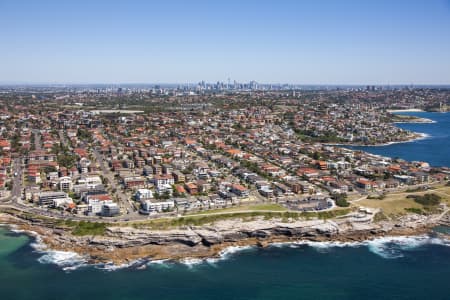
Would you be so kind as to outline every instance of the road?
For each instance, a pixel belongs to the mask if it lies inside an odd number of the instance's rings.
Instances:
[[[13,186],[11,194],[12,199],[18,201],[16,200],[21,199],[22,193],[23,174],[22,167],[22,162],[20,158],[16,158],[14,161],[13,174],[15,175],[13,181]]]
[[[41,150],[42,148],[41,139],[41,135],[39,131],[40,130],[34,129],[33,128],[34,139],[35,149],[37,150]]]
[[[74,215],[70,213],[64,212],[33,206],[22,201],[23,181],[23,168],[21,158],[16,158],[13,162],[13,174],[17,172],[17,176],[13,176],[13,187],[10,195],[8,198],[4,199],[0,207],[7,208],[13,208],[22,211],[62,220],[70,220],[98,222],[112,222],[146,220],[154,218],[177,218],[177,212],[161,213],[155,216],[147,216],[139,214],[132,202],[131,197],[124,192],[120,187],[116,187],[116,195],[119,199],[121,205],[125,214],[120,216],[102,219],[96,216],[92,216]],[[113,174],[105,164],[104,156],[102,155],[95,149],[93,152],[95,158],[101,169],[103,175],[108,181],[110,186],[115,187],[116,185],[116,180]]]
[[[53,218],[56,218],[64,220],[73,220],[104,221],[108,222],[147,219],[148,217],[140,215],[136,212],[130,210],[130,214],[126,214],[121,216],[110,218],[103,220],[96,216],[87,216],[75,215],[68,213],[28,205],[22,201],[23,181],[23,168],[21,158],[16,158],[13,162],[12,173],[18,175],[13,177],[13,186],[9,197],[2,200],[0,207],[17,209],[21,211],[37,214]],[[128,196],[118,189],[118,195],[122,201],[124,203],[128,204],[128,209],[130,209],[131,203]],[[111,172],[106,169],[107,172],[103,171],[106,176],[111,176]],[[114,176],[108,180],[114,185]]]
[[[164,213],[153,216],[140,215],[132,203],[131,197],[124,192],[120,187],[116,187],[116,195],[125,214],[116,217],[106,218],[103,219],[96,216],[90,216],[74,215],[66,212],[62,212],[28,205],[22,201],[23,179],[23,167],[21,158],[16,158],[13,162],[12,173],[18,175],[13,177],[13,187],[10,196],[7,198],[2,200],[0,207],[17,209],[23,211],[53,218],[64,220],[72,220],[98,222],[115,222],[132,221],[145,220],[153,218],[177,218],[177,212]],[[103,155],[99,153],[97,149],[93,149],[93,153],[101,169],[103,175],[108,181],[110,186],[114,187],[118,184],[113,174],[105,164],[105,159]],[[250,194],[257,199],[257,202],[266,202],[261,200],[262,197],[255,192]],[[366,198],[368,196],[364,196],[355,200],[351,202],[358,202]],[[255,210],[244,211],[241,212],[255,212]],[[194,214],[190,216],[201,215],[206,215],[204,214]],[[442,216],[448,212],[447,209],[442,215]],[[210,213],[213,214],[224,214],[222,213]]]
[[[116,191],[115,194],[118,198],[120,206],[124,209],[124,213],[125,213],[131,217],[134,215],[139,214],[132,202],[131,196],[126,194],[119,185],[116,185],[116,179],[113,174],[108,167],[105,166],[105,159],[103,155],[99,153],[97,149],[94,149],[93,152],[95,158],[101,169],[103,176],[108,180],[108,184],[112,187],[115,187]]]
[[[3,203],[10,203],[14,204],[19,202],[22,196],[23,171],[22,170],[22,162],[20,158],[17,158],[13,160],[12,174],[16,174],[18,175],[14,175],[12,182],[12,189],[10,195],[2,200]]]
[[[363,196],[357,199],[349,201],[352,203],[358,202],[363,200],[367,199],[368,196],[366,195],[367,196]]]
[[[68,141],[66,137],[65,138],[64,130],[60,129],[58,132],[58,133],[60,140],[60,141],[64,146],[68,147],[70,146]]]

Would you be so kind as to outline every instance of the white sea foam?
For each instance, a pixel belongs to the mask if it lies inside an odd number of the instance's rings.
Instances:
[[[403,257],[407,251],[413,251],[425,245],[438,245],[450,247],[450,240],[439,237],[424,235],[419,236],[394,236],[380,237],[372,240],[359,242],[340,242],[334,241],[326,242],[300,241],[280,243],[274,243],[269,246],[279,248],[283,247],[298,248],[304,246],[308,246],[313,248],[321,253],[331,251],[332,248],[355,247],[367,247],[369,251],[386,259],[395,259]],[[59,266],[66,271],[72,271],[84,266],[88,266],[88,262],[87,258],[74,252],[50,250],[44,243],[41,238],[36,232],[20,230],[16,228],[12,227],[10,231],[18,233],[26,233],[34,237],[34,241],[30,245],[37,252],[43,254],[38,260],[42,264],[53,264]],[[231,246],[224,249],[219,253],[218,257],[201,259],[197,258],[187,258],[179,261],[191,269],[198,265],[205,263],[215,267],[217,262],[229,259],[237,253],[256,248],[256,246]],[[98,264],[92,265],[96,268],[109,271],[113,271],[121,269],[134,267],[137,269],[141,269],[151,265],[157,265],[165,267],[170,267],[174,262],[170,260],[149,260],[139,259],[126,264],[116,265],[114,263]]]
[[[115,271],[121,269],[129,268],[132,265],[128,264],[120,264],[118,265],[111,262],[112,263],[99,264],[95,265],[95,268],[98,269],[108,271]]]
[[[52,250],[47,252],[37,260],[43,264],[53,264],[61,267],[67,271],[74,270],[81,267],[86,265],[87,261],[84,257],[78,254],[73,252],[61,251],[56,251]]]
[[[381,237],[370,241],[354,242],[340,242],[334,241],[326,242],[300,241],[281,243],[276,243],[269,245],[272,247],[283,247],[298,248],[304,246],[308,246],[313,248],[317,251],[323,253],[330,251],[334,248],[355,247],[367,247],[369,251],[386,259],[394,259],[404,257],[405,252],[414,250],[422,246],[429,244],[446,246],[450,246],[450,240],[422,235],[424,236],[386,237]],[[73,252],[38,250],[45,253],[38,262],[55,264],[67,271],[75,270],[88,264],[85,258]],[[220,252],[219,256],[215,258],[186,258],[179,261],[190,269],[205,263],[215,267],[217,262],[227,260],[237,253],[248,250],[255,249],[255,246],[232,246],[226,248]],[[109,271],[113,271],[122,269],[135,267],[137,269],[141,269],[145,266],[152,266],[170,267],[174,262],[166,259],[149,261],[143,260],[136,260],[126,264],[116,265],[112,263],[100,264],[94,265],[96,268]],[[40,242],[36,242],[35,248],[41,249],[46,246]]]
[[[119,264],[115,264],[112,262],[105,263],[103,264],[96,264],[94,265],[96,269],[98,269],[108,271],[114,271],[122,269],[133,268],[140,269],[147,264],[147,260],[143,259],[138,259],[132,261],[128,263]]]
[[[394,237],[385,237],[366,242],[368,248],[371,252],[380,256],[387,259],[391,259],[400,258],[404,256],[406,252],[415,250],[425,245],[429,244],[446,246],[450,246],[450,241],[439,238],[432,237],[423,235],[424,236],[416,236]]]
[[[334,248],[353,247],[366,247],[373,253],[387,259],[394,259],[404,257],[406,251],[413,251],[423,246],[428,244],[446,246],[450,247],[450,240],[423,235],[421,236],[394,236],[382,237],[367,241],[357,242],[325,242],[301,241],[282,243],[275,243],[270,246],[279,248],[284,247],[297,248],[305,245],[313,248],[320,253],[326,253],[330,251]]]
[[[30,236],[34,239],[33,240],[30,244],[30,246],[34,249],[39,252],[43,252],[47,250],[48,248],[43,242],[41,236],[37,233],[33,231],[18,229],[17,225],[12,224],[8,226],[10,231],[15,233],[22,234],[27,234],[25,235]]]
[[[196,266],[201,264],[205,262],[205,260],[204,259],[194,258],[186,258],[181,260],[180,259],[180,263],[184,264],[185,265],[190,269],[192,269]]]
[[[219,257],[221,260],[225,260],[229,258],[233,255],[240,252],[253,249],[256,247],[252,246],[231,246],[226,248],[220,252]]]
[[[449,239],[437,238],[431,238],[430,240],[430,244],[437,245],[445,246],[450,247],[450,241]]]
[[[17,233],[24,233],[28,235],[33,237],[33,241],[29,245],[38,253],[43,255],[37,259],[39,263],[46,264],[53,264],[58,266],[62,268],[63,270],[68,271],[74,270],[87,265],[87,259],[77,253],[68,251],[60,251],[49,249],[47,245],[43,243],[43,241],[40,235],[33,231],[23,230],[18,229],[14,226],[11,226],[11,231]]]
[[[34,240],[29,245],[38,253],[43,255],[37,259],[39,263],[46,264],[51,264],[56,265],[60,267],[65,271],[72,271],[88,265],[94,266],[96,268],[110,271],[136,266],[140,266],[146,262],[145,260],[136,260],[127,264],[115,265],[114,263],[98,264],[89,264],[87,257],[81,255],[77,253],[69,251],[60,251],[49,249],[47,245],[43,241],[41,237],[38,233],[31,231],[22,230],[12,227],[11,231],[18,233],[25,233],[32,236]]]
[[[208,263],[214,266],[217,262],[227,260],[237,253],[253,249],[255,249],[255,246],[231,246],[224,249],[220,252],[218,257],[210,258],[205,259],[207,263]]]
[[[358,247],[363,245],[365,243],[361,242],[344,242],[334,241],[318,242],[314,241],[300,240],[302,241],[274,243],[269,246],[273,247],[282,248],[282,247],[297,248],[304,246],[308,246],[313,248],[320,252],[327,252],[328,249],[336,248],[351,247]]]
[[[151,260],[147,262],[147,264],[152,265],[161,265],[165,264],[170,263],[170,260],[166,259],[162,259],[158,260]]]
[[[194,268],[196,266],[206,263],[214,267],[215,267],[218,262],[230,259],[230,257],[236,254],[237,253],[255,248],[255,246],[231,246],[222,250],[217,257],[205,258],[187,258],[180,260],[180,263],[184,264],[190,268]]]
[[[153,260],[147,261],[147,266],[151,267],[155,268],[154,267],[166,269],[171,268],[173,265],[173,261],[172,261],[168,259],[162,259],[160,260]]]
[[[298,244],[305,244],[318,250],[324,250],[332,248],[356,247],[359,247],[364,244],[361,242],[342,242],[336,241],[324,242],[304,241],[306,242],[301,242]]]
[[[9,226],[9,230],[12,232],[21,234],[25,234],[29,236],[32,236],[37,243],[42,244],[42,240],[40,236],[40,235],[33,231],[18,229],[19,228],[15,225],[14,224],[10,225],[7,226]]]

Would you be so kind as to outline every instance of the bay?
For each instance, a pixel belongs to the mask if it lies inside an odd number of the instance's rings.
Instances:
[[[444,113],[418,112],[411,113],[399,113],[397,114],[411,115],[424,118],[432,119],[436,123],[404,123],[396,124],[398,127],[415,132],[428,134],[426,138],[409,142],[380,146],[359,146],[347,147],[352,149],[365,151],[374,154],[396,158],[396,157],[411,161],[424,161],[429,163],[433,166],[443,166],[450,167],[450,112]]]
[[[277,245],[265,249],[251,248],[228,254],[219,260],[191,261],[184,263],[166,262],[134,265],[118,269],[105,266],[91,266],[83,264],[83,260],[71,253],[57,252],[41,253],[32,247],[33,240],[28,236],[0,227],[0,299],[63,299],[94,299],[98,300],[133,299],[353,299],[449,299],[450,289],[448,282],[450,275],[450,242],[431,237],[387,238],[370,242],[344,245],[318,243]],[[429,137],[421,140],[384,146],[351,147],[379,155],[402,158],[411,161],[426,161],[435,166],[450,166],[450,113],[407,113],[416,116],[432,119],[436,123],[396,124],[400,127],[416,132],[426,133]],[[440,227],[435,230],[446,234],[450,231],[448,227]]]

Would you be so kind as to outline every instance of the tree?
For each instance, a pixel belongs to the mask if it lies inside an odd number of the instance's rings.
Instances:
[[[44,172],[46,173],[55,172],[58,170],[53,166],[47,166],[44,168]]]
[[[332,197],[335,201],[336,205],[340,207],[349,207],[350,205],[350,204],[347,200],[347,195],[344,193],[340,193],[332,196]]]
[[[163,199],[169,199],[170,198],[170,194],[169,191],[165,191],[162,196]]]
[[[13,182],[11,181],[7,182],[6,182],[5,186],[7,189],[8,190],[12,190],[13,188]]]
[[[312,158],[316,160],[319,160],[321,156],[320,157],[320,153],[316,151],[316,152],[313,153]]]
[[[77,132],[77,134],[80,139],[88,141],[90,144],[93,140],[92,133],[87,130],[79,128]]]
[[[76,160],[76,157],[72,154],[65,153],[63,154],[58,155],[58,164],[68,169],[72,168],[75,164]]]

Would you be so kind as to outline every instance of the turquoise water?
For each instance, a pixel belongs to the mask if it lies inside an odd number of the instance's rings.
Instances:
[[[450,289],[448,282],[450,278],[450,243],[434,238],[400,238],[396,240],[382,239],[369,243],[335,247],[324,243],[275,246],[265,249],[252,248],[235,253],[226,255],[222,260],[205,262],[193,265],[174,263],[151,264],[145,269],[133,267],[110,271],[91,266],[81,267],[75,270],[69,270],[42,260],[45,254],[36,252],[30,245],[30,240],[23,235],[11,233],[0,227],[0,299],[94,299],[98,300],[135,299],[354,299],[449,299]]]
[[[424,139],[406,143],[402,143],[385,146],[376,146],[350,147],[353,149],[357,149],[384,156],[397,157],[410,161],[425,161],[429,163],[433,166],[445,166],[450,167],[450,113],[435,113],[422,112],[418,113],[401,113],[407,115],[412,115],[430,119],[436,121],[436,123],[423,123],[411,124],[405,123],[396,125],[399,127],[416,132],[425,133],[430,136]]]
[[[250,248],[234,253],[224,254],[220,260],[210,260],[197,263],[141,263],[112,271],[104,266],[89,266],[84,264],[84,259],[73,254],[60,252],[38,252],[32,246],[32,239],[22,234],[13,233],[0,226],[0,300],[33,299],[57,300],[82,299],[110,300],[123,299],[315,299],[450,299],[450,242],[428,237],[381,239],[371,242],[340,245],[317,243],[273,246],[266,249]],[[427,161],[434,166],[450,166],[450,113],[413,113],[415,115],[436,120],[434,124],[398,124],[403,128],[431,135],[428,139],[407,143],[376,147],[356,147],[372,153],[412,160]],[[449,227],[439,227],[435,231],[450,234]]]

